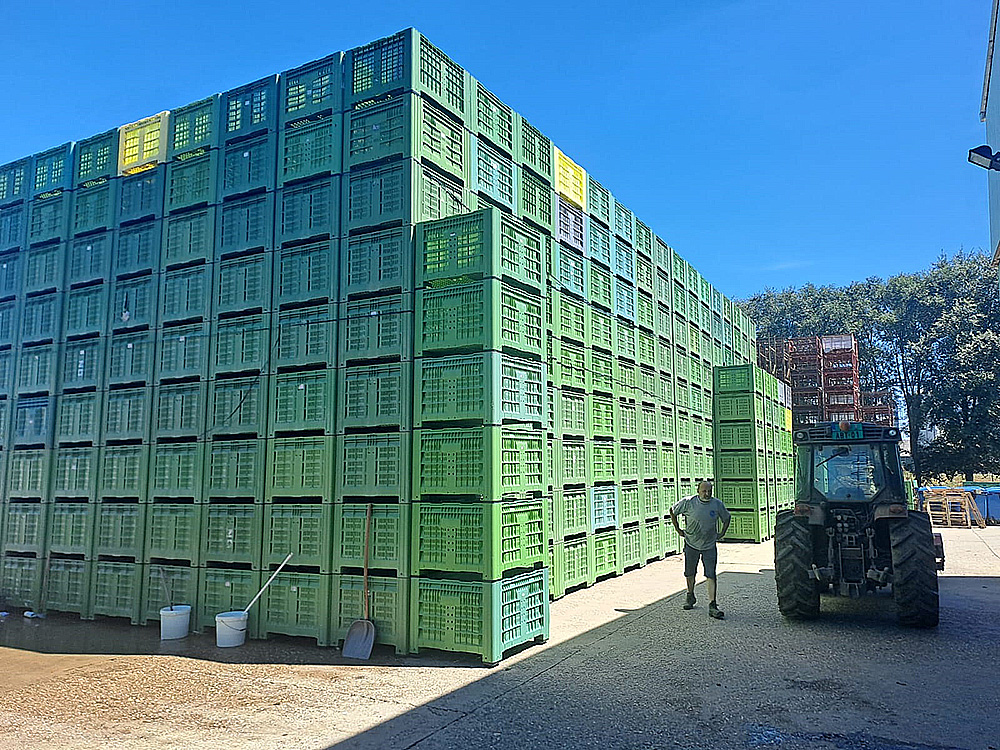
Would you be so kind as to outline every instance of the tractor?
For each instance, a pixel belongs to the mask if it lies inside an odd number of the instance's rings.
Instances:
[[[793,430],[795,453],[795,496],[793,509],[781,511],[776,518],[774,540],[777,596],[780,613],[789,619],[806,620],[819,616],[821,593],[855,598],[890,585],[901,625],[913,627],[937,627],[939,617],[937,570],[944,570],[944,554],[940,534],[933,534],[929,514],[908,508],[899,454],[900,433],[898,428],[868,423],[834,422],[800,427]]]

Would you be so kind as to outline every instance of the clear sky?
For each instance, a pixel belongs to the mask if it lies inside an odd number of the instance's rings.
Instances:
[[[0,163],[95,133],[414,26],[545,133],[726,293],[738,297],[772,286],[843,282],[926,267],[941,251],[988,247],[986,174],[966,162],[967,150],[986,141],[978,116],[991,5],[989,0],[662,0],[658,2],[398,2],[149,0],[142,3],[1,0],[0,5]]]

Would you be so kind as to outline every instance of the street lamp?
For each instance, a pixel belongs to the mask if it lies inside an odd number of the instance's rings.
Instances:
[[[981,167],[985,169],[1000,170],[1000,152],[994,154],[988,145],[983,145],[970,150],[968,154],[968,161],[973,164]]]

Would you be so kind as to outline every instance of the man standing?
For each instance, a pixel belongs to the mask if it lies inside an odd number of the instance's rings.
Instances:
[[[709,616],[720,620],[724,618],[724,612],[719,610],[716,599],[717,591],[716,571],[718,554],[716,542],[726,534],[730,523],[730,513],[721,501],[713,496],[713,483],[706,480],[699,483],[698,495],[680,499],[671,510],[672,521],[679,535],[684,538],[685,576],[687,584],[687,597],[683,609],[692,610],[696,602],[694,591],[698,562],[702,560],[710,600],[709,607]],[[685,530],[680,529],[679,516],[685,516]],[[722,525],[721,532],[718,525],[721,519]]]

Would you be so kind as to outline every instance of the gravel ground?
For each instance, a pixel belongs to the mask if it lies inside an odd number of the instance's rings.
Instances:
[[[776,613],[770,545],[723,545],[720,555],[720,601],[728,613],[725,622],[708,620],[703,587],[696,610],[681,612],[683,582],[680,561],[672,557],[552,603],[552,639],[487,670],[471,657],[442,654],[400,657],[378,647],[370,664],[347,663],[332,649],[319,649],[298,638],[249,643],[240,649],[217,650],[210,634],[160,644],[156,628],[140,628],[109,621],[86,623],[60,616],[34,622],[13,616],[0,624],[0,748],[309,748],[575,748],[781,748],[785,750],[1000,750],[1000,696],[995,667],[1000,657],[1000,526],[982,530],[946,530],[947,569],[940,579],[942,623],[935,631],[907,631],[896,626],[889,597],[824,601],[824,618],[811,624],[787,624]]]

